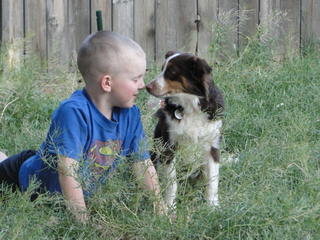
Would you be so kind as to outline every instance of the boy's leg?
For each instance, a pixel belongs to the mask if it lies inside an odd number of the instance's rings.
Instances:
[[[25,160],[34,155],[35,155],[36,151],[32,150],[25,150],[27,151],[22,151],[21,153],[11,156],[0,162],[0,184],[4,183],[12,186],[12,189],[15,190],[19,187],[19,171],[22,164]]]

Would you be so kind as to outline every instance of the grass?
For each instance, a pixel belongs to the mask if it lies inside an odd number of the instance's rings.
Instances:
[[[152,206],[145,193],[138,189],[129,171],[130,167],[124,163],[110,181],[97,194],[89,203],[92,219],[86,226],[76,223],[65,210],[60,196],[43,195],[34,202],[29,201],[30,193],[12,193],[3,186],[0,196],[0,239],[248,239],[319,239],[320,205],[320,79],[320,54],[316,48],[307,51],[304,55],[285,58],[280,62],[274,60],[268,47],[252,39],[248,46],[240,56],[218,64],[213,69],[214,80],[224,93],[226,104],[226,114],[224,125],[223,153],[235,153],[241,160],[236,164],[223,164],[221,168],[220,195],[220,208],[212,209],[205,204],[199,191],[190,187],[180,190],[176,222],[170,223],[166,217],[154,216]],[[37,148],[45,136],[50,120],[50,115],[62,99],[68,97],[72,91],[82,86],[76,80],[80,77],[75,73],[60,71],[49,73],[34,59],[27,57],[20,63],[20,67],[8,67],[6,63],[7,57],[3,49],[0,66],[2,72],[0,80],[0,149],[5,150],[7,154],[13,154],[23,149]],[[138,100],[147,134],[151,136],[154,125],[152,114],[145,104],[149,96],[144,91]],[[157,72],[156,68],[146,76],[146,81],[150,81]]]

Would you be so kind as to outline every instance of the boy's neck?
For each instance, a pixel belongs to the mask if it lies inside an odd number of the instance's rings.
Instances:
[[[111,120],[112,118],[112,108],[114,108],[110,105],[106,95],[99,92],[100,91],[89,89],[91,88],[85,87],[85,89],[91,100],[96,107],[107,119]]]

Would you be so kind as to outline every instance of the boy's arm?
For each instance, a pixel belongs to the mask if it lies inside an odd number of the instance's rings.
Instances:
[[[60,186],[64,197],[67,203],[67,207],[76,218],[78,220],[83,223],[84,223],[88,220],[88,216],[86,212],[86,205],[84,199],[83,191],[81,185],[76,179],[76,171],[78,167],[78,162],[71,158],[60,156],[58,163],[58,170]]]
[[[154,202],[155,211],[159,214],[166,214],[166,208],[161,196],[160,187],[160,186],[157,173],[155,168],[151,160],[149,159],[148,159],[144,161],[135,162],[133,165],[133,169],[134,173],[138,179],[138,180],[142,180],[144,189],[149,191],[153,193],[155,197],[155,204]]]

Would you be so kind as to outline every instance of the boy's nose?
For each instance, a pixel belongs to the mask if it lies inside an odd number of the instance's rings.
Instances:
[[[145,87],[145,84],[143,80],[141,80],[138,87],[140,88],[138,89],[141,89]]]

